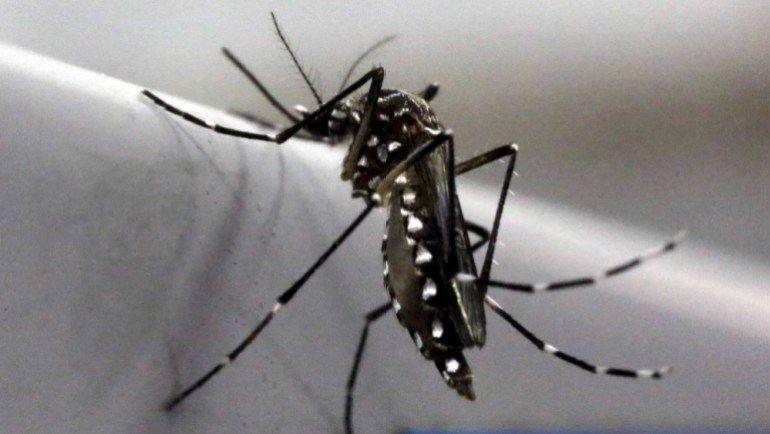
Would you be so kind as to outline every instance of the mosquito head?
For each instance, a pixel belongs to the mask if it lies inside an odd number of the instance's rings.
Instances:
[[[339,142],[352,133],[360,120],[360,116],[352,112],[351,105],[349,101],[344,100],[335,105],[332,109],[318,116],[310,123],[304,127],[304,130],[318,140],[333,144]],[[306,106],[298,105],[293,108],[302,119],[306,118],[311,112]]]

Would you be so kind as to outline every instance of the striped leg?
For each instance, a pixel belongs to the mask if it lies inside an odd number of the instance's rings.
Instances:
[[[594,285],[602,280],[613,277],[626,272],[641,265],[647,261],[673,251],[686,235],[686,231],[681,231],[668,241],[661,245],[651,249],[644,253],[636,257],[604,271],[598,275],[557,281],[553,282],[527,283],[505,282],[489,279],[485,283],[489,286],[515,291],[529,293],[535,293],[547,291],[553,291]]]
[[[276,142],[275,138],[269,135],[244,131],[222,126],[218,124],[201,118],[188,112],[182,110],[170,104],[155,94],[150,91],[145,89],[141,93],[157,105],[169,112],[197,125],[214,131],[221,134],[250,139],[263,141]]]
[[[365,315],[366,322],[363,328],[349,376],[346,389],[345,424],[345,432],[348,434],[353,434],[352,423],[353,393],[360,363],[362,359],[365,346],[367,341],[369,325],[381,317],[387,312],[393,308],[390,302],[389,302],[371,311]]]
[[[485,301],[488,306],[499,315],[528,340],[542,351],[552,355],[570,364],[595,374],[634,378],[648,378],[659,379],[671,370],[671,367],[666,366],[656,369],[637,369],[637,370],[594,365],[576,357],[559,350],[555,347],[542,341],[530,331],[513,318],[510,314],[503,310],[501,306],[489,296],[485,296]]]
[[[275,305],[244,340],[233,350],[228,354],[224,360],[215,366],[199,379],[186,389],[170,400],[165,406],[166,411],[170,411],[190,395],[205,384],[226,366],[234,362],[238,357],[258,336],[261,332],[270,322],[279,310],[288,303],[314,273],[336,250],[370,213],[374,207],[379,204],[378,197],[372,197],[367,206],[348,227],[318,259],[301,277],[278,297]]]
[[[380,68],[375,68],[363,76],[336,96],[320,106],[314,111],[306,115],[298,122],[275,135],[271,135],[256,133],[225,127],[213,122],[207,121],[197,116],[173,106],[149,90],[142,90],[142,94],[156,104],[169,112],[197,125],[214,131],[221,134],[249,139],[272,142],[280,144],[292,137],[304,128],[316,121],[318,117],[329,111],[339,102],[363,86],[371,80],[376,87],[380,86],[384,76],[384,70]]]

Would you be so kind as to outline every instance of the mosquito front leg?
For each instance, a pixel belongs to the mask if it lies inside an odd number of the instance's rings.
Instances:
[[[173,106],[161,98],[150,91],[145,89],[142,94],[156,104],[167,111],[184,119],[192,123],[211,130],[221,134],[255,140],[274,142],[276,141],[274,137],[269,135],[251,132],[229,128],[210,121],[207,121],[197,116]]]
[[[265,134],[256,133],[225,127],[213,122],[206,121],[199,117],[175,107],[148,90],[143,90],[142,94],[158,105],[171,113],[181,117],[186,120],[200,126],[214,131],[221,134],[256,140],[273,142],[280,144],[284,142],[296,134],[307,125],[313,122],[327,111],[332,109],[336,104],[354,92],[365,84],[370,80],[379,78],[380,84],[385,71],[381,68],[376,68],[365,75],[342,92],[327,102],[322,105],[298,122],[274,136]]]
[[[651,259],[673,251],[686,235],[686,231],[682,231],[660,246],[655,247],[640,255],[608,269],[594,276],[579,277],[550,282],[529,283],[507,282],[489,279],[489,273],[491,269],[491,261],[494,251],[493,243],[495,242],[499,225],[497,214],[490,239],[490,249],[487,253],[483,269],[478,282],[485,285],[519,292],[532,293],[576,288],[594,285],[600,281],[626,272],[639,266]],[[466,173],[476,169],[507,155],[515,155],[518,148],[514,145],[502,146],[458,164],[455,169],[456,174]],[[509,184],[508,173],[498,203],[498,215],[502,212]],[[512,173],[513,168],[509,164],[509,169]]]

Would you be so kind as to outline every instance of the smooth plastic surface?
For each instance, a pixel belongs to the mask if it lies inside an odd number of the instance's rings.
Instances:
[[[340,151],[297,140],[278,146],[223,137],[171,117],[141,97],[139,87],[3,45],[0,50],[0,420],[5,432],[209,433],[214,432],[341,432],[344,386],[365,312],[384,302],[379,249],[383,216],[375,212],[237,362],[171,414],[160,411],[163,402],[221,359],[271,307],[276,296],[307,268],[363,207],[339,179]],[[391,314],[373,326],[359,381],[354,421],[360,433],[392,432],[403,427],[491,427],[688,429],[753,428],[769,424],[770,299],[766,295],[769,267],[707,249],[693,236],[675,253],[598,288],[534,296],[493,292],[493,296],[524,324],[561,349],[602,364],[651,367],[672,363],[676,370],[662,381],[638,381],[592,376],[541,353],[490,313],[488,347],[468,354],[476,376],[478,402],[468,403],[446,387],[432,364],[424,362]],[[495,277],[504,280],[547,280],[596,273],[664,240],[669,234],[656,233],[516,195],[505,214]],[[489,224],[498,192],[493,188],[462,184],[461,195],[467,217]],[[189,109],[228,125],[250,127],[228,115],[175,99]]]

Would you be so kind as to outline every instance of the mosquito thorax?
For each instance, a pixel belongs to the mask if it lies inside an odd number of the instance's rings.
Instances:
[[[352,103],[350,99],[346,99],[336,104],[332,110],[328,115],[327,125],[329,135],[333,137],[342,137],[348,135],[353,128],[356,128],[360,121],[360,114],[351,110]]]
[[[341,178],[353,182],[353,196],[360,196],[373,189],[397,164],[403,160],[417,147],[427,142],[443,129],[428,102],[419,96],[401,90],[383,89],[374,107],[370,122],[369,133],[358,147],[354,140],[347,153]],[[349,102],[348,124],[351,128],[350,133],[355,137],[364,115],[364,110],[367,96],[364,95]],[[384,191],[387,196],[392,191]]]

